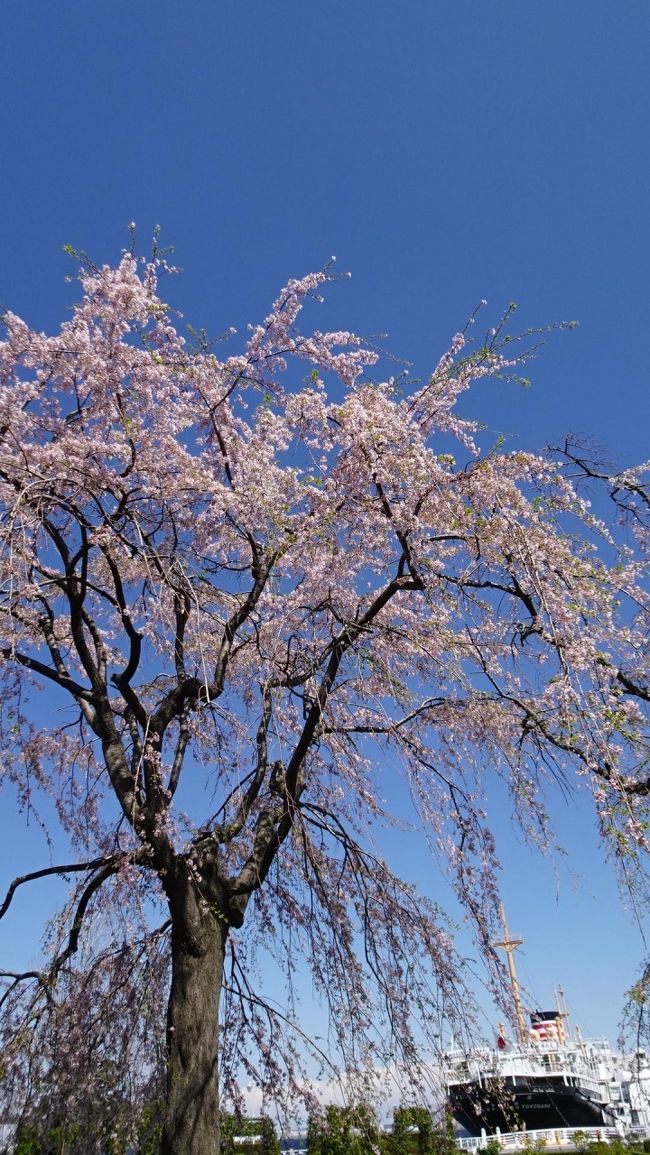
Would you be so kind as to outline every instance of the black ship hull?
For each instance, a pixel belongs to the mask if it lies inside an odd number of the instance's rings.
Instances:
[[[449,1089],[449,1108],[455,1120],[472,1136],[496,1133],[497,1129],[503,1133],[525,1130],[548,1130],[610,1126],[613,1120],[605,1105],[592,1100],[577,1086],[568,1085],[560,1078],[518,1079],[514,1086],[511,1079],[489,1080],[452,1085]]]

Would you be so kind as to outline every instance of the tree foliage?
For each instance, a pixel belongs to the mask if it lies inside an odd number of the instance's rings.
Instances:
[[[392,1138],[395,1155],[401,1155],[407,1151],[407,1137],[415,1128],[417,1132],[417,1150],[428,1153],[432,1150],[430,1141],[433,1129],[431,1114],[426,1108],[411,1106],[403,1106],[394,1110]]]
[[[0,725],[4,779],[31,813],[55,814],[73,850],[68,861],[43,863],[10,885],[0,916],[38,879],[57,872],[71,882],[70,902],[50,929],[50,952],[42,970],[5,976],[1,1029],[5,1089],[19,1084],[38,1099],[61,1017],[73,1025],[125,1077],[137,1048],[142,1087],[119,1090],[132,1114],[161,1070],[159,990],[171,979],[166,1038],[167,1085],[163,1151],[212,1151],[218,1126],[216,1080],[236,1102],[242,1074],[271,1094],[302,1092],[300,1015],[272,1004],[255,976],[259,951],[273,958],[291,993],[295,960],[304,960],[329,1015],[330,1035],[315,1053],[352,1073],[395,1062],[417,1074],[420,1043],[442,1014],[461,1023],[470,1000],[445,918],[437,906],[402,880],[382,855],[381,829],[419,822],[467,910],[496,982],[497,855],[482,803],[486,781],[502,779],[525,832],[549,846],[548,786],[573,782],[591,790],[603,838],[640,888],[647,841],[648,758],[647,475],[642,468],[613,475],[570,446],[542,455],[481,445],[475,426],[456,412],[457,400],[482,377],[516,376],[523,352],[500,325],[476,345],[459,333],[426,381],[411,385],[380,375],[377,353],[349,332],[298,331],[299,310],[332,278],[329,270],[289,283],[239,352],[220,359],[204,338],[184,340],[156,288],[165,261],[140,264],[128,253],[116,267],[83,267],[83,298],[56,336],[45,336],[8,312],[0,352]],[[83,1070],[101,1079],[102,1062],[83,1067],[70,1046],[58,1080],[59,1108],[82,1093]],[[397,814],[394,778],[402,775],[410,805]],[[86,1031],[85,990],[98,990]],[[126,1038],[122,1021],[140,1025]],[[592,508],[588,486],[602,494]]]
[[[378,1125],[372,1109],[364,1104],[343,1106],[329,1105],[319,1114],[310,1116],[308,1128],[307,1143],[308,1155],[374,1155],[379,1149],[380,1135]]]
[[[221,1137],[221,1149],[224,1155],[235,1155],[236,1150],[242,1155],[247,1155],[251,1152],[256,1152],[260,1155],[279,1155],[280,1147],[274,1123],[268,1116],[248,1117],[238,1113],[222,1114],[220,1133]],[[240,1141],[245,1137],[253,1138],[255,1142],[249,1145]],[[235,1136],[240,1140],[235,1147]]]

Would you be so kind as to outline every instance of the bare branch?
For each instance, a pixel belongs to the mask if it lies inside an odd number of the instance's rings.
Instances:
[[[48,666],[39,660],[11,647],[6,647],[0,650],[0,655],[7,661],[13,660],[25,667],[53,682],[70,693],[79,701],[92,702],[95,696],[95,692],[86,688],[64,673],[60,673],[57,669]]]
[[[9,887],[7,893],[0,909],[0,919],[5,915],[11,903],[17,888],[23,884],[53,875],[63,875],[79,872],[87,872],[110,864],[114,864],[117,856],[108,856],[80,863],[71,863],[43,868],[15,878]],[[122,860],[126,856],[118,856]]]

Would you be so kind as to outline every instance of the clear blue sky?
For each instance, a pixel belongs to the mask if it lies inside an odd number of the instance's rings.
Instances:
[[[189,320],[216,333],[261,317],[283,280],[321,266],[332,252],[354,278],[331,288],[321,325],[389,335],[386,344],[424,374],[479,299],[487,297],[494,316],[511,298],[519,302],[521,326],[577,317],[581,329],[552,338],[533,368],[533,389],[487,385],[469,406],[474,415],[525,447],[538,447],[570,430],[590,432],[624,465],[649,456],[648,349],[650,10],[647,0],[208,0],[4,0],[0,30],[2,141],[0,302],[46,330],[58,325],[71,298],[64,242],[87,250],[97,261],[115,259],[128,240],[125,224],[135,219],[144,248],[156,222],[186,272],[169,289]],[[512,926],[528,940],[522,973],[543,1002],[559,979],[586,1030],[614,1033],[624,991],[644,950],[594,849],[591,819],[572,802],[558,819],[572,858],[554,874],[548,863],[529,858],[511,838],[507,819],[499,821],[507,870],[504,886]],[[24,900],[2,935],[11,956],[24,951],[41,905]],[[27,864],[32,837],[12,821],[1,877]],[[421,882],[436,896],[438,883],[421,860]],[[584,880],[576,889],[570,871]]]

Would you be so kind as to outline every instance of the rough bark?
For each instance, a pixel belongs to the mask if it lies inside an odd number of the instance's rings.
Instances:
[[[212,908],[207,909],[198,897],[191,881],[182,866],[182,878],[167,888],[172,921],[172,976],[167,1025],[168,1068],[165,1118],[161,1143],[161,1155],[219,1155],[218,1056],[218,1013],[228,926]]]

